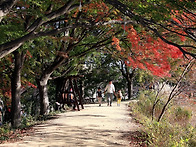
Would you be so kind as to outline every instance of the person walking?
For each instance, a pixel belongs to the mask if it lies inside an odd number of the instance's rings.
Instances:
[[[112,106],[113,96],[114,93],[115,95],[115,88],[112,82],[112,80],[110,80],[108,84],[106,86],[104,93],[106,93],[107,103],[108,107],[109,105]]]
[[[97,97],[99,105],[100,106],[101,106],[102,100],[102,92],[100,87],[99,86],[97,93]]]
[[[118,92],[116,96],[117,98],[117,106],[120,106],[121,101],[122,97],[122,95],[121,90],[118,90]]]

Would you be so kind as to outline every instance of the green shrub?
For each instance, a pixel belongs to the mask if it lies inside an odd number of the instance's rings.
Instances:
[[[144,90],[146,91],[141,91],[137,97],[138,101],[139,100],[137,104],[137,108],[134,109],[136,109],[141,113],[146,116],[151,117],[152,117],[152,111],[153,105],[155,101],[156,93],[154,91],[150,90]],[[160,100],[159,103],[156,104],[155,111],[155,117],[158,117],[163,107],[163,102]],[[160,99],[159,97],[157,98]]]
[[[34,125],[36,122],[35,117],[33,117],[30,115],[26,116],[22,116],[21,123],[20,129],[21,128],[28,128],[30,126]]]
[[[141,93],[138,96],[138,102],[131,103],[130,105],[134,117],[136,117],[135,119],[144,126],[143,128],[147,135],[148,136],[147,141],[149,146],[158,147],[190,147],[195,147],[196,145],[196,128],[195,128],[189,124],[189,121],[192,115],[191,114],[191,110],[177,106],[168,107],[167,113],[165,115],[161,122],[153,121],[152,122],[151,116],[151,112],[155,95],[150,91],[139,92]],[[162,108],[164,103],[160,103],[156,105],[156,111],[159,112]]]
[[[145,125],[144,123],[145,131],[148,135],[149,139],[148,137],[149,145],[151,146],[155,146],[160,147],[158,146],[171,147],[186,147],[195,145],[195,136],[194,138],[196,131],[191,126],[183,127],[179,125],[173,125],[171,124],[167,121],[158,122],[154,121],[155,122],[149,121],[147,121]]]
[[[9,134],[11,130],[11,128],[9,124],[5,124],[1,126],[0,129],[0,142],[4,141],[5,140],[9,139]]]
[[[142,113],[148,116],[152,115],[151,114],[152,107],[153,105],[153,101],[155,98],[155,96],[153,92],[149,91],[144,91],[140,92],[137,98],[139,101],[137,104],[138,106],[138,110]]]
[[[189,143],[189,147],[196,147],[196,138],[194,139],[190,139],[188,145]]]
[[[179,106],[175,109],[175,113],[174,111],[176,121],[186,120],[190,120],[190,119],[192,115],[192,111],[185,108],[179,107]]]
[[[174,105],[174,106],[171,107],[171,109],[169,109],[167,114],[166,116],[168,121],[173,124],[178,124],[182,126],[187,126],[185,125],[189,124],[190,121],[192,117],[192,111],[191,109],[186,107],[182,107]]]

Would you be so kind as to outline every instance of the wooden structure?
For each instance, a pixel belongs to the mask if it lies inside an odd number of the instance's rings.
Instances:
[[[56,102],[60,103],[64,109],[64,105],[67,104],[69,106],[74,105],[73,108],[77,107],[77,110],[80,111],[79,105],[81,105],[81,108],[84,109],[83,102],[82,94],[81,89],[80,91],[77,84],[77,80],[81,77],[84,77],[80,75],[76,75],[78,76],[69,76],[65,78],[58,78],[56,81]]]

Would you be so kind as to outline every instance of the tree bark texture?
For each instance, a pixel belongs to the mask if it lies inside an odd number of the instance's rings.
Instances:
[[[21,95],[21,72],[23,64],[23,58],[24,56],[22,55],[17,51],[14,52],[15,65],[14,70],[12,75],[11,84],[12,95],[11,110],[11,123],[13,128],[16,128],[20,126],[21,122],[21,105],[20,101]]]
[[[44,115],[48,113],[49,111],[49,100],[47,86],[48,81],[51,75],[65,60],[64,58],[57,58],[53,63],[53,64],[43,71],[43,73],[40,79],[37,79],[38,89],[39,89],[40,103],[40,115]]]
[[[128,79],[127,81],[128,93],[128,99],[131,99],[133,94],[133,90],[132,79]]]
[[[47,87],[48,80],[50,76],[51,75],[44,75],[41,79],[37,81],[39,91],[40,101],[40,115],[43,115],[48,114],[49,110],[49,101]]]

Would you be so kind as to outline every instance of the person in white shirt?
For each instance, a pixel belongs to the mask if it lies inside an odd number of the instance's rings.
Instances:
[[[114,93],[115,95],[115,88],[112,82],[113,81],[109,81],[109,82],[106,87],[104,93],[106,93],[107,105],[110,106],[108,105],[112,106],[113,96]]]

